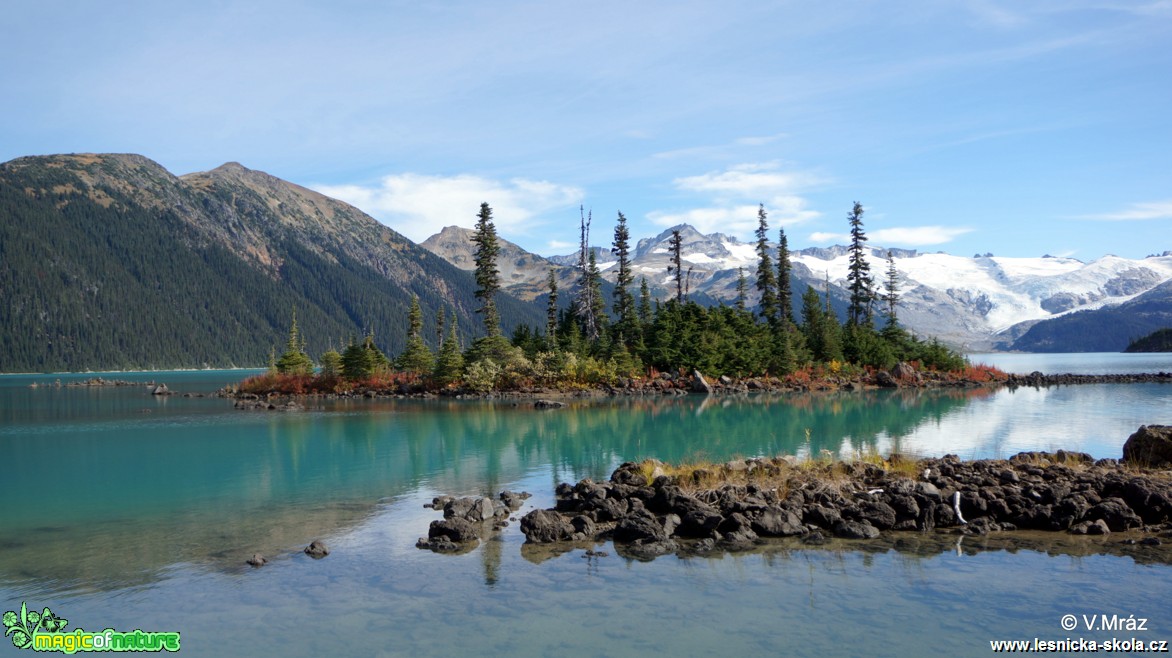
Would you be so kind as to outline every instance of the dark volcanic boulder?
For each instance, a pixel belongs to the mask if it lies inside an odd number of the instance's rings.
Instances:
[[[1142,519],[1133,511],[1129,508],[1121,498],[1107,498],[1086,512],[1086,520],[1101,520],[1105,521],[1110,530],[1114,532],[1124,531],[1132,527],[1140,527],[1143,523]]]
[[[1135,433],[1130,436],[1124,445],[1122,454],[1124,462],[1147,467],[1162,467],[1172,465],[1172,426],[1152,425],[1150,426],[1141,426]]]
[[[751,527],[757,535],[769,537],[781,537],[805,534],[805,529],[797,515],[790,511],[774,506],[766,508],[759,516],[751,520]]]
[[[640,541],[646,543],[662,541],[668,538],[664,527],[652,513],[644,509],[632,513],[620,520],[613,533],[614,541],[622,543],[629,543]]]
[[[482,527],[464,518],[452,517],[433,521],[429,528],[429,539],[443,538],[455,543],[460,543],[478,540],[480,535],[479,531]]]
[[[834,527],[833,531],[836,537],[848,539],[874,539],[879,537],[880,533],[878,529],[866,523],[854,521],[841,521]]]
[[[528,542],[537,543],[545,543],[571,540],[576,531],[575,527],[563,515],[551,510],[535,510],[522,517],[520,524],[521,530],[526,536]]]
[[[308,546],[304,549],[304,553],[315,559],[319,559],[329,555],[329,549],[324,543],[319,540],[315,540]]]

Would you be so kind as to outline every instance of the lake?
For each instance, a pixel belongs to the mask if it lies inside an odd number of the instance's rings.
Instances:
[[[1005,457],[1023,450],[1069,449],[1118,458],[1123,442],[1140,424],[1172,424],[1172,386],[1153,384],[1005,390],[893,391],[820,395],[583,401],[549,412],[503,401],[335,401],[291,413],[238,411],[222,398],[152,397],[146,387],[86,388],[28,385],[85,379],[88,375],[0,375],[0,501],[0,608],[49,608],[79,628],[181,632],[183,652],[198,655],[634,655],[639,654],[986,655],[990,639],[1172,639],[1172,566],[1129,557],[1101,538],[1005,533],[983,539],[896,534],[879,543],[832,542],[824,548],[777,540],[749,553],[644,562],[623,559],[605,544],[606,557],[584,557],[584,546],[560,553],[524,545],[516,522],[469,553],[443,556],[414,548],[438,513],[422,506],[439,494],[480,495],[508,489],[533,492],[526,508],[551,506],[557,482],[606,477],[622,461],[653,457],[671,461],[783,454],[851,456],[875,451],[969,458]],[[979,355],[975,360],[1021,373],[1172,371],[1172,355]],[[208,392],[248,374],[238,371],[101,374],[108,378],[164,382],[180,393]],[[1147,632],[1066,630],[1059,624],[1063,614],[1148,617]],[[324,560],[312,560],[298,551],[316,538],[333,550]],[[259,570],[243,565],[257,551],[273,561]],[[6,640],[0,654],[20,655]]]

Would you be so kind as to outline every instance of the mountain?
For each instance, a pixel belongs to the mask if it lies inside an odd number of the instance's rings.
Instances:
[[[1118,306],[1172,279],[1172,252],[1137,260],[1108,256],[1087,263],[1071,258],[1003,258],[989,254],[967,257],[892,248],[891,253],[900,278],[901,303],[896,310],[901,323],[920,336],[933,336],[969,351],[1000,349],[1042,349],[1018,340],[1035,324],[1075,313]],[[704,234],[685,224],[638,241],[631,264],[637,278],[643,274],[663,292],[674,288],[674,280],[667,272],[671,231],[680,230],[685,271],[691,294],[728,302],[735,299],[739,267],[749,281],[749,303],[756,303],[755,276],[758,261],[754,245],[720,233]],[[790,250],[795,304],[808,285],[823,293],[829,288],[833,306],[841,312],[845,307],[849,249],[842,246]],[[873,247],[866,250],[877,286],[883,284],[888,249]],[[1080,351],[1092,343],[1069,337],[1051,342],[1048,349]],[[1117,351],[1146,330],[1099,343]],[[1118,325],[1128,327],[1126,335],[1150,324],[1127,322]],[[1128,317],[1140,307],[1129,304],[1114,318]],[[770,254],[776,263],[776,245],[769,244]],[[1118,333],[1108,327],[1099,332]]]
[[[1092,310],[1079,311],[1033,324],[1010,345],[1014,350],[1040,352],[1078,351],[1093,352],[1108,352],[1126,351],[1132,341],[1147,336],[1150,342],[1148,347],[1132,351],[1168,351],[1156,349],[1160,336],[1151,334],[1162,329],[1167,342],[1167,328],[1172,326],[1172,281],[1167,281],[1123,303]]]
[[[0,296],[0,371],[28,371],[262,365],[272,348],[283,349],[293,309],[312,355],[373,328],[377,343],[391,355],[403,349],[410,296],[417,293],[425,310],[425,336],[433,337],[437,308],[453,306],[465,335],[477,326],[474,278],[349,205],[235,163],[178,178],[142,155],[83,154],[19,158],[0,165]],[[504,295],[498,300],[504,326],[544,323],[541,308]]]
[[[549,293],[548,279],[550,270],[553,269],[559,290],[569,290],[574,284],[578,275],[572,267],[556,263],[525,250],[513,243],[498,237],[499,250],[497,262],[502,288],[515,297],[529,301]],[[459,268],[470,272],[475,269],[475,245],[472,241],[474,230],[450,225],[422,242],[420,246]]]

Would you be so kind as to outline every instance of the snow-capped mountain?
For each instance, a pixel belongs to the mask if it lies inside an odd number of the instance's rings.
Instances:
[[[1009,258],[987,254],[968,257],[893,248],[890,252],[899,276],[900,303],[897,312],[901,324],[920,336],[935,336],[948,343],[972,351],[1007,349],[1034,324],[1080,311],[1116,307],[1172,279],[1172,251],[1142,259],[1127,259],[1109,255],[1089,262],[1063,257]],[[681,258],[689,294],[721,300],[734,300],[740,267],[747,278],[751,305],[756,302],[755,275],[757,264],[755,245],[721,233],[703,234],[688,225],[680,225],[639,241],[633,251],[632,267],[636,280],[644,275],[659,297],[670,295],[675,287],[674,274],[669,274],[671,231],[679,230],[682,239]],[[836,303],[844,299],[850,253],[845,246],[794,250],[791,243],[792,282],[795,302],[810,285],[823,294],[828,290]],[[888,250],[877,246],[868,249],[871,272],[878,288],[885,281]],[[614,280],[614,259],[607,248],[595,248],[604,278]],[[549,259],[571,265],[577,262],[577,254]],[[548,276],[548,261],[541,259],[542,276]],[[769,244],[770,256],[776,259],[776,244]]]

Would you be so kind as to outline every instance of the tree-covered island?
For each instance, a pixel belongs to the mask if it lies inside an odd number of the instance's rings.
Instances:
[[[404,351],[391,359],[378,348],[373,329],[321,354],[315,367],[293,315],[284,353],[272,355],[268,372],[244,381],[237,390],[244,394],[347,394],[360,391],[393,394],[526,392],[569,391],[587,389],[711,389],[712,383],[737,388],[830,388],[857,383],[887,385],[948,381],[987,382],[1005,379],[1004,373],[982,366],[972,367],[963,356],[934,339],[924,340],[909,333],[898,323],[899,275],[889,257],[882,283],[877,283],[866,257],[863,206],[856,202],[848,216],[851,236],[848,279],[849,303],[844,322],[831,307],[828,295],[809,286],[802,292],[792,290],[788,240],[781,228],[775,262],[769,251],[767,212],[763,205],[758,210],[756,286],[760,300],[755,309],[748,306],[748,282],[741,271],[735,304],[706,307],[690,299],[687,273],[675,239],[665,276],[676,294],[666,301],[651,297],[646,276],[636,282],[631,268],[629,235],[624,215],[619,211],[613,234],[616,280],[609,300],[604,299],[600,271],[589,243],[592,215],[582,213],[575,297],[567,310],[558,306],[560,292],[553,271],[550,275],[546,327],[519,326],[507,339],[502,333],[495,299],[502,285],[496,262],[500,247],[489,204],[481,203],[474,233],[477,312],[483,323],[481,336],[462,346],[453,313],[439,309],[432,345],[423,335],[423,313],[417,296],[411,302]]]

